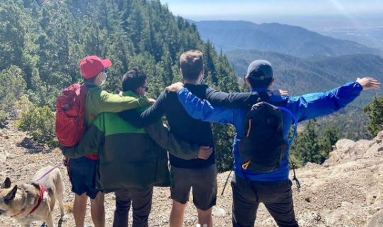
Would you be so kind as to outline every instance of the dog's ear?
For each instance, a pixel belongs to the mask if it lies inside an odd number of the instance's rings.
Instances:
[[[1,188],[3,188],[7,189],[11,187],[11,181],[9,177],[7,177],[1,186]]]
[[[17,185],[15,185],[11,191],[4,197],[4,201],[6,205],[7,204],[14,199],[17,191]]]

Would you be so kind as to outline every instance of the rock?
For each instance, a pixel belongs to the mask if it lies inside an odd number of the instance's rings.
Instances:
[[[306,169],[311,169],[319,167],[320,165],[316,163],[309,162],[303,167]]]
[[[8,155],[8,153],[4,150],[0,150],[0,164],[4,164],[6,162]]]
[[[330,152],[328,160],[326,160],[323,164],[323,166],[327,167],[335,164],[340,162],[347,157],[350,157],[350,149],[354,147],[356,143],[354,141],[347,139],[342,139],[338,141],[337,141],[335,145],[335,150],[331,152]]]
[[[369,148],[375,144],[374,141],[364,140],[358,140],[353,147],[352,152],[350,154],[354,156],[363,156]]]
[[[325,167],[328,167],[340,162],[340,161],[342,158],[342,157],[337,150],[330,152],[329,157],[322,165]]]
[[[375,143],[381,143],[383,140],[383,131],[379,132],[378,135],[373,139],[377,142]]]
[[[222,208],[217,207],[219,206],[214,206],[212,211],[212,215],[216,217],[221,217],[226,216],[226,211]]]
[[[346,152],[350,149],[355,145],[355,142],[351,140],[347,139],[342,139],[338,141],[337,141],[335,145],[335,147],[336,149],[341,151]]]
[[[370,220],[367,225],[367,227],[382,227],[383,225],[383,211],[379,211],[381,212],[376,213]]]
[[[380,153],[382,153],[381,148],[383,147],[379,144],[375,144],[371,146],[365,153],[364,158],[370,158],[374,157]]]

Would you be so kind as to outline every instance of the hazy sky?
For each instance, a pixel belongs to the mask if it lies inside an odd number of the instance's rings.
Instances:
[[[171,11],[176,15],[195,20],[211,20],[215,19],[226,20],[246,20],[259,23],[266,22],[274,22],[287,23],[301,25],[323,26],[327,24],[334,26],[350,26],[383,25],[382,16],[383,18],[383,0],[192,0],[160,0],[164,3],[167,3]]]

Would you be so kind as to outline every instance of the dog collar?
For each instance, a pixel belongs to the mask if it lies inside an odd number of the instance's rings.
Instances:
[[[42,184],[39,184],[40,191],[39,189],[40,194],[38,200],[38,201],[34,208],[30,211],[29,215],[33,213],[40,205],[43,199],[44,191],[45,193],[46,189]]]
[[[27,216],[32,214],[40,205],[43,199],[44,191],[45,193],[46,189],[42,184],[38,184],[39,186],[39,197],[37,203],[34,207],[29,213]],[[25,212],[25,206],[20,212],[16,214],[11,216],[12,218],[17,216]]]

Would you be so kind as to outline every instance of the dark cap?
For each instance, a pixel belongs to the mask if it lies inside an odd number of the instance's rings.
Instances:
[[[262,80],[272,78],[273,78],[273,72],[271,64],[267,61],[263,60],[254,60],[249,66],[247,72],[247,76],[253,78],[251,79]]]

